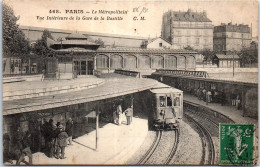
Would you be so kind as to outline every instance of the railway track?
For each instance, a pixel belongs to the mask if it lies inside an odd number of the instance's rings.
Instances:
[[[193,123],[197,128],[202,140],[203,146],[202,156],[200,164],[207,165],[214,165],[215,159],[215,150],[213,141],[211,136],[208,130],[200,123],[190,116],[185,113],[184,112],[184,116],[189,120],[193,122]]]
[[[175,141],[171,151],[165,162],[165,165],[168,165],[171,161],[175,154],[176,153],[179,141],[179,136],[180,134],[178,128],[175,132]]]
[[[219,127],[219,123],[235,123],[234,121],[227,116],[211,109],[200,105],[195,103],[184,100],[184,105],[186,109],[187,110],[195,114],[200,116],[200,117],[204,118],[208,121],[212,123],[214,125],[218,127]],[[191,105],[192,107],[190,107]],[[193,107],[193,109],[191,108]]]
[[[162,142],[163,134],[165,132],[161,131],[156,131],[156,136],[152,144],[142,158],[139,160],[138,165],[149,164],[149,162],[152,158],[152,157],[156,155],[156,152],[161,151],[160,148],[160,143]],[[170,163],[177,150],[178,145],[179,141],[179,130],[175,130],[177,131],[172,131],[174,134],[174,139],[170,153],[167,155],[168,154],[164,154],[168,156],[166,157],[162,157],[165,159],[163,164],[167,165],[168,164]],[[157,163],[160,164],[162,163]]]

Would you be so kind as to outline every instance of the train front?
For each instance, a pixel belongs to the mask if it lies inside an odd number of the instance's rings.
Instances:
[[[154,100],[153,98],[153,128],[156,130],[174,130],[179,128],[179,119],[182,119],[182,103],[183,99],[182,93],[180,90],[172,88],[157,88],[150,91],[153,93]]]

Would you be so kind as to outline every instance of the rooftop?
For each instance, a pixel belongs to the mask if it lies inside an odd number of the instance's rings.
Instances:
[[[164,88],[160,88],[156,89],[158,88],[152,89],[151,88],[151,92],[156,94],[163,93],[174,93],[179,92],[177,93],[182,93],[182,91],[178,89],[171,87],[167,87],[169,88],[166,87]],[[167,86],[166,84],[165,86]]]
[[[247,25],[241,24],[232,24],[232,22],[231,22],[227,24],[223,23],[220,24],[222,25],[216,26],[214,28],[214,32],[237,32],[250,33],[251,29],[250,31],[251,28]]]
[[[158,83],[157,81],[150,79],[128,78],[126,79],[110,80],[103,84],[99,86],[92,88],[74,91],[73,92],[61,93],[55,95],[50,95],[44,96],[34,97],[27,99],[21,99],[6,101],[3,102],[3,110],[2,115],[8,115],[41,110],[52,108],[77,104],[100,100],[133,93],[149,89],[157,85]],[[45,84],[49,81],[45,81],[41,84]],[[58,80],[53,82],[59,82]],[[127,82],[129,84],[123,84]]]
[[[62,45],[60,44],[65,45],[99,45],[97,44],[92,42],[86,41],[88,40],[83,40],[74,38],[72,41],[72,39],[68,40],[65,40],[61,42],[57,42],[53,44],[56,45]]]
[[[78,33],[71,33],[73,34],[69,34],[66,38],[68,40],[72,40],[77,39],[80,40],[78,39],[83,40],[87,40],[87,37],[85,35]]]
[[[90,32],[88,31],[78,31],[79,34],[94,36],[106,37],[119,38],[136,39],[145,40],[148,38],[146,37],[135,36],[125,35],[112,34],[106,33]],[[20,25],[19,28],[23,30],[40,31],[44,31],[42,30],[47,29],[52,33],[58,33],[71,34],[75,32],[76,31],[68,30],[52,28],[38,27],[32,26],[28,26]]]
[[[100,48],[96,51],[101,52],[133,52],[150,53],[162,53],[179,54],[183,53],[186,54],[197,54],[197,52],[193,51],[189,51],[181,49],[154,49],[150,48],[152,49],[135,48]]]
[[[198,22],[212,22],[207,16],[206,11],[200,12],[193,12],[193,11],[189,9],[188,11],[172,11],[172,10],[166,13],[166,14],[170,14],[170,17],[171,15],[173,21],[181,21]]]
[[[237,55],[228,55],[220,54],[216,54],[216,57],[219,59],[234,59],[232,58],[236,59],[240,59],[241,58]]]

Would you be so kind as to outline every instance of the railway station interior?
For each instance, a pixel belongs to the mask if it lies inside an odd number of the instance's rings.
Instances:
[[[195,58],[196,52],[187,50],[124,48],[99,48],[99,45],[89,42],[86,36],[78,34],[70,34],[62,44],[54,41],[49,42],[55,54],[48,57],[46,61],[46,73],[35,75],[23,75],[3,77],[3,128],[4,140],[7,144],[4,150],[9,153],[4,155],[5,164],[16,163],[16,151],[15,138],[20,129],[22,133],[31,132],[31,143],[30,147],[33,153],[32,160],[35,165],[75,164],[80,165],[87,164],[91,165],[132,164],[139,164],[133,160],[145,143],[153,129],[154,121],[166,120],[159,125],[171,124],[171,128],[186,127],[185,133],[180,132],[180,135],[196,135],[196,131],[188,125],[190,121],[184,116],[189,110],[196,111],[202,108],[213,118],[240,123],[254,123],[258,129],[257,119],[258,115],[257,106],[257,100],[258,84],[254,81],[245,81],[228,79],[224,80],[204,71],[197,71]],[[59,122],[63,127],[71,117],[73,124],[73,145],[67,146],[65,150],[65,159],[50,158],[43,134],[43,124],[51,118],[56,126]],[[164,88],[173,87],[179,93],[157,97],[157,103],[151,100],[151,89]],[[35,65],[31,67],[36,71],[42,71],[41,61],[29,62]],[[121,108],[122,112],[120,122],[115,117],[115,112]],[[129,121],[126,116],[127,111],[134,111]],[[173,108],[174,114],[164,114],[172,110],[168,108]],[[188,139],[194,136],[185,136],[184,138]],[[214,140],[218,140],[215,133]],[[165,111],[160,107],[166,107]],[[213,160],[212,164],[218,164]],[[177,152],[182,150],[177,148]]]
[[[51,164],[124,164],[133,162],[131,159],[146,140],[147,135],[151,130],[149,120],[149,111],[152,111],[147,92],[153,88],[169,86],[176,87],[184,92],[184,103],[188,101],[194,103],[207,107],[227,116],[236,122],[247,123],[255,122],[257,126],[254,110],[245,107],[255,105],[254,101],[245,102],[244,107],[248,113],[244,112],[242,107],[238,109],[232,105],[232,101],[226,101],[223,106],[217,102],[211,102],[207,103],[196,96],[192,92],[188,91],[188,85],[177,85],[180,80],[161,75],[159,78],[157,72],[149,77],[156,79],[144,78],[139,78],[137,74],[130,75],[131,71],[126,70],[124,74],[120,71],[117,73],[102,74],[97,77],[92,75],[84,76],[80,76],[74,79],[58,80],[47,80],[41,81],[41,76],[27,77],[16,77],[4,79],[3,106],[3,125],[4,134],[8,134],[10,141],[13,141],[18,127],[22,127],[23,132],[30,131],[32,135],[32,142],[31,149],[33,153],[33,164],[43,164],[47,162]],[[66,147],[65,154],[66,159],[58,160],[54,158],[49,158],[46,152],[44,138],[42,135],[41,130],[44,120],[53,119],[55,124],[59,121],[63,126],[70,117],[74,121],[73,140],[73,145]],[[121,126],[114,122],[113,112],[117,109],[118,105],[121,105],[123,111],[133,107],[133,115],[131,124],[127,126],[127,120],[125,114],[122,115]],[[248,84],[247,92],[244,92],[246,99],[255,94],[254,86]],[[203,84],[208,85],[207,80],[201,81],[201,77],[197,77],[193,84]],[[14,143],[10,142],[9,149],[15,149]],[[215,84],[220,84],[219,89],[223,83],[216,82]],[[17,90],[12,90],[11,87],[17,87]],[[183,124],[182,118],[178,120]],[[12,163],[16,164],[14,158]],[[211,79],[210,83],[215,83]],[[226,82],[225,84],[235,84]],[[172,101],[173,105],[177,102]],[[10,164],[10,162],[5,162],[6,164]],[[185,83],[184,79],[181,83]],[[13,157],[16,155],[9,155]]]

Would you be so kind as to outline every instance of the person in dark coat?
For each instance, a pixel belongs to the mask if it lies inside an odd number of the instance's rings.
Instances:
[[[8,133],[5,133],[3,136],[3,162],[10,162],[12,164],[10,149],[10,137]]]
[[[31,135],[29,131],[27,131],[25,135],[22,139],[22,149],[21,151],[22,153],[16,163],[16,165],[20,165],[21,162],[24,161],[24,157],[27,156],[29,157],[29,165],[32,165],[32,155],[30,147],[31,143]]]
[[[58,122],[57,122],[56,127],[60,127],[58,126],[62,123]]]
[[[44,123],[42,125],[41,132],[44,138],[45,146],[46,150],[48,147],[47,148],[48,145],[48,135],[49,137],[48,130],[49,124],[46,118],[44,118],[43,121]]]
[[[57,146],[56,158],[64,159],[65,158],[64,156],[65,152],[65,148],[67,145],[67,141],[68,135],[64,130],[63,126],[61,125],[57,128],[61,131],[60,132],[57,137],[57,144],[58,148]]]
[[[49,120],[48,133],[48,143],[49,157],[52,158],[54,154],[55,148],[55,144],[54,146],[55,142],[55,139],[57,135],[56,134],[56,126],[53,121],[52,119]]]
[[[224,91],[222,91],[221,94],[221,106],[225,105],[226,99],[226,95]]]
[[[72,145],[72,141],[73,131],[73,122],[71,118],[70,117],[66,123],[66,132],[68,135],[68,139],[67,140],[69,144],[67,145]]]

